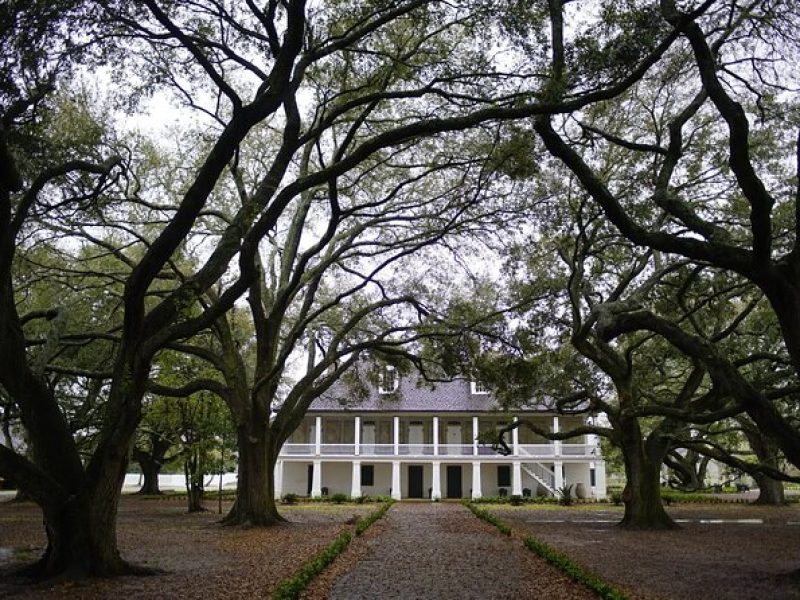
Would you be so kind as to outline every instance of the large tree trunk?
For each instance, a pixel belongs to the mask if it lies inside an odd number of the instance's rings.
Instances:
[[[670,469],[675,478],[669,484],[683,491],[694,492],[704,488],[705,486],[705,475],[709,458],[698,455],[694,450],[687,450],[684,456],[676,448],[665,457],[665,463]]]
[[[759,495],[754,504],[767,505],[774,505],[772,506],[782,505],[786,503],[784,491],[784,487],[782,482],[766,476],[760,475],[753,475],[759,489]]]
[[[143,484],[138,493],[148,495],[159,495],[162,493],[159,487],[158,478],[166,455],[172,444],[168,438],[156,432],[151,432],[149,436],[150,451],[137,447],[134,448],[134,457],[140,466],[143,477]]]
[[[158,461],[144,460],[146,461],[138,460],[140,465],[143,477],[143,482],[138,494],[147,495],[161,495],[162,493],[159,486],[159,476],[162,464]]]
[[[108,576],[122,574],[131,572],[131,567],[122,560],[116,546],[116,533],[114,524],[109,527],[104,513],[108,512],[111,499],[107,499],[103,502],[89,502],[79,497],[57,506],[45,507],[44,518],[48,542],[48,546],[42,559],[32,567],[31,574],[45,578],[56,576],[70,578],[77,578],[91,575],[98,576]],[[112,511],[116,512],[116,502],[113,507]]]
[[[664,509],[661,497],[660,475],[662,462],[669,448],[669,444],[651,435],[645,442],[638,421],[635,417],[620,421],[622,432],[622,447],[627,481],[623,494],[623,499],[625,510],[623,518],[619,526],[628,529],[655,530],[676,529],[677,525]]]
[[[199,451],[195,450],[184,462],[184,471],[186,483],[187,497],[187,506],[188,512],[200,512],[206,510],[203,504],[204,491],[203,472],[200,463]]]
[[[742,430],[747,438],[750,445],[760,463],[767,465],[776,470],[780,470],[781,466],[778,458],[780,454],[776,443],[760,431],[747,420],[740,419]],[[764,505],[785,505],[784,487],[782,482],[762,474],[754,473],[752,476],[759,488],[759,495],[754,503]]]
[[[45,552],[41,559],[22,572],[40,579],[76,579],[89,576],[105,577],[128,574],[149,574],[154,570],[129,564],[122,559],[117,547],[116,528],[117,511],[120,497],[119,492],[125,469],[121,468],[121,477],[99,481],[95,485],[88,481],[79,494],[69,496],[59,502],[43,503],[43,515],[48,544]]]
[[[259,526],[273,525],[286,520],[278,513],[274,497],[274,470],[278,452],[273,438],[266,425],[256,426],[240,426],[237,432],[238,438],[237,442],[239,451],[238,478],[236,500],[223,522],[230,525]]]
[[[10,451],[3,452],[0,462],[3,471],[42,508],[48,544],[45,554],[39,561],[23,572],[41,579],[104,576],[148,572],[127,564],[119,556],[116,539],[116,518],[121,489],[129,457],[129,447],[138,417],[137,411],[120,411],[122,417],[106,424],[97,448],[88,464],[83,465],[68,426],[49,388],[40,381],[20,359],[15,368],[16,379],[6,371],[8,360],[0,369],[0,380],[22,407],[23,421],[29,433],[30,459]],[[129,394],[122,396],[119,390],[112,390],[120,406],[136,408],[137,390],[132,388]]]

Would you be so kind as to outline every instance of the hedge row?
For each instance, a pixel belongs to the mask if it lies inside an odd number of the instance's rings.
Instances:
[[[271,596],[272,600],[296,600],[316,576],[317,576],[341,554],[347,547],[352,539],[352,535],[349,530],[343,530],[333,542],[304,564],[295,574],[281,582]],[[390,500],[358,522],[355,531],[356,535],[361,535],[373,523],[384,515],[394,502]]]
[[[384,516],[389,509],[394,504],[395,500],[387,500],[380,508],[373,512],[363,519],[359,520],[356,526],[355,531],[356,535],[359,536],[363,534],[373,523]]]
[[[495,526],[502,534],[509,536],[511,535],[511,528],[499,518],[486,510],[480,508],[466,500],[463,504],[479,518],[490,524]]]
[[[527,535],[523,540],[524,545],[529,549],[566,574],[575,581],[587,587],[604,600],[626,600],[626,596],[621,592],[595,575],[584,570],[568,557],[543,542]],[[486,510],[479,508],[470,502],[463,503],[479,518],[493,525],[504,535],[511,535],[511,528],[503,521]]]
[[[575,581],[589,588],[604,600],[623,600],[627,598],[623,593],[593,574],[584,570],[565,555],[543,542],[527,535],[523,540],[524,545],[529,549],[566,574]]]

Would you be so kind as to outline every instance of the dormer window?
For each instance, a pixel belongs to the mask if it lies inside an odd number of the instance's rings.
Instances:
[[[480,395],[484,395],[489,394],[489,389],[483,382],[479,381],[471,381],[471,390],[472,394]]]
[[[395,367],[387,364],[381,371],[379,378],[379,392],[382,394],[387,394],[392,393],[397,390],[399,383],[399,376]]]

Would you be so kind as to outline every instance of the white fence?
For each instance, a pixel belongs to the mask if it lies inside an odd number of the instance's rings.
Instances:
[[[186,490],[186,482],[183,474],[161,474],[159,477],[159,488],[162,490]],[[125,477],[123,487],[129,489],[138,489],[143,484],[143,475],[134,473],[128,473]],[[207,490],[219,489],[219,474],[207,475],[204,479],[204,485]],[[235,488],[237,480],[237,473],[225,473],[222,480],[223,488]]]

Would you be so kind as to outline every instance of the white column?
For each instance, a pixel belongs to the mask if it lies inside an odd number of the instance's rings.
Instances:
[[[563,469],[563,465],[562,461],[554,461],[554,486],[556,490],[560,489],[564,486]]]
[[[433,443],[433,455],[439,455],[439,420],[438,416],[434,416],[433,419],[432,429]]]
[[[351,497],[356,498],[360,497],[362,495],[361,484],[361,461],[353,461],[352,466],[352,476]]]
[[[394,455],[399,455],[399,444],[400,434],[399,417],[395,416],[393,419],[393,435],[394,451]]]
[[[282,497],[284,461],[278,460],[275,465],[274,474],[274,484],[273,486],[274,492],[273,494],[275,499],[279,499]]]
[[[478,455],[478,446],[479,424],[479,419],[477,416],[473,416],[472,422],[473,432],[473,455],[476,456]]]
[[[607,490],[605,461],[595,461],[595,467],[596,489],[595,493],[596,497],[602,499],[606,498]]]
[[[432,480],[431,500],[441,499],[442,496],[441,491],[441,465],[440,461],[433,461],[432,464],[432,473],[433,471]]]
[[[481,480],[481,463],[477,461],[472,463],[472,499],[476,499],[481,498],[482,494],[481,487],[482,487]]]
[[[318,498],[322,496],[322,462],[318,460],[313,461],[312,485],[312,489],[311,494],[312,498]]]
[[[554,415],[552,427],[553,433],[558,433],[560,430],[559,417]],[[554,452],[555,456],[561,456],[561,441],[557,440],[554,443]]]
[[[361,420],[359,416],[354,417],[354,454],[359,456],[360,452],[361,425]]]
[[[513,461],[512,478],[512,495],[522,496],[522,478],[521,461]]]
[[[512,431],[512,436],[513,456],[519,456],[519,430],[516,426]],[[517,423],[519,418],[515,416],[512,422]]]
[[[315,455],[319,456],[321,453],[321,438],[322,424],[322,420],[321,416],[317,416],[315,420]]]
[[[400,461],[392,461],[392,484],[391,495],[393,499],[398,500],[402,499],[401,489]]]

